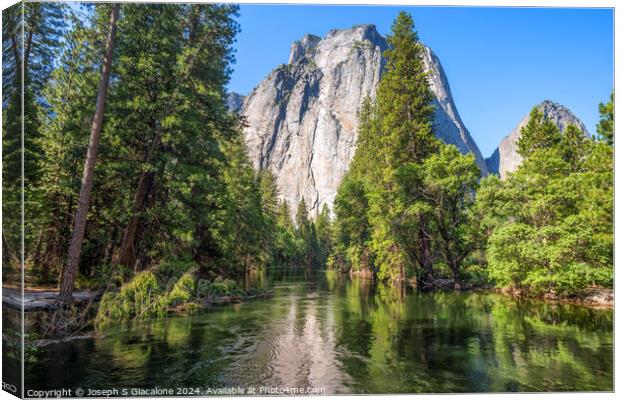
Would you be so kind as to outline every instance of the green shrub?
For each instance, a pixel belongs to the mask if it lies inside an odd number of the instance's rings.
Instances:
[[[241,294],[243,293],[238,287],[234,280],[227,279],[223,280],[219,277],[212,285],[212,295],[226,295]]]
[[[212,285],[210,281],[205,279],[199,279],[196,286],[196,297],[202,299],[207,297],[211,295],[212,289]]]
[[[138,274],[117,292],[108,291],[104,295],[101,300],[95,321],[97,325],[106,323],[110,321],[124,321],[129,319],[159,315],[162,313],[160,297],[161,289],[153,273],[149,271],[145,271]]]
[[[100,328],[112,321],[129,321],[142,318],[164,317],[172,308],[181,307],[186,310],[196,310],[199,306],[200,300],[213,296],[232,295],[245,296],[245,292],[239,288],[234,280],[219,278],[213,283],[205,279],[196,280],[193,272],[185,272],[178,279],[174,277],[170,278],[162,290],[155,275],[152,271],[145,271],[138,274],[126,284],[122,286],[118,292],[112,291],[106,292],[102,298],[95,321],[95,325]],[[255,294],[256,290],[250,293]]]
[[[196,282],[194,276],[190,273],[184,273],[181,277],[174,285],[174,286],[170,292],[166,294],[166,303],[168,307],[172,307],[189,302],[194,296],[196,288]]]

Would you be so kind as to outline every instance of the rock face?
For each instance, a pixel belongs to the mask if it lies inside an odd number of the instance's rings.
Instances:
[[[292,44],[288,64],[277,66],[244,100],[240,112],[246,119],[245,135],[250,158],[257,170],[266,168],[274,172],[281,197],[295,210],[300,199],[304,196],[313,217],[325,203],[331,208],[339,185],[348,168],[356,149],[358,120],[357,115],[365,96],[375,96],[384,63],[382,52],[387,49],[387,43],[373,25],[361,25],[349,29],[329,31],[323,39],[309,34]],[[427,47],[424,62],[431,72],[430,85],[436,96],[436,130],[438,137],[449,143],[454,144],[464,153],[473,152],[484,175],[487,171],[485,161],[463,124],[456,110],[444,72],[436,56]]]
[[[435,96],[434,104],[435,106],[434,127],[436,135],[446,143],[455,145],[463,154],[473,153],[483,176],[487,175],[488,171],[486,163],[475,142],[464,125],[458,113],[452,97],[446,75],[436,55],[432,52],[430,48],[426,47],[425,50],[424,62],[427,68],[430,72],[430,87]]]
[[[246,97],[235,92],[231,92],[227,94],[226,101],[227,106],[229,110],[235,113],[237,113],[241,111],[245,98]]]
[[[497,174],[503,179],[511,172],[515,171],[522,161],[522,157],[517,153],[517,142],[520,137],[521,129],[530,121],[529,112],[520,122],[514,130],[501,141],[498,147],[491,156],[486,160],[489,172]],[[545,100],[537,106],[544,116],[554,122],[562,132],[571,124],[576,125],[578,128],[587,133],[585,125],[566,107],[560,104]]]

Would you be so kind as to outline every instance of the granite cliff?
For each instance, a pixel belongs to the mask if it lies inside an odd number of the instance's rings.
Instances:
[[[238,110],[246,119],[245,135],[250,159],[257,169],[267,168],[275,174],[281,197],[287,200],[293,211],[303,196],[313,216],[325,203],[331,208],[339,185],[355,152],[357,138],[358,112],[365,96],[374,97],[384,65],[382,54],[388,45],[373,25],[360,25],[350,29],[332,30],[323,38],[309,34],[292,44],[288,63],[277,67],[245,98],[235,95],[228,96],[231,109]],[[425,48],[424,61],[429,71],[429,84],[436,97],[435,128],[438,137],[456,146],[464,153],[473,153],[483,174],[487,173],[486,163],[479,150],[460,118],[451,95],[447,79],[438,59],[429,48]]]

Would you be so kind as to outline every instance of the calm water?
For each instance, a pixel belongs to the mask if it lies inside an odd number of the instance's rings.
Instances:
[[[36,356],[37,362],[27,366],[26,389],[77,388],[91,389],[124,388],[174,388],[273,387],[321,387],[328,393],[465,392],[544,391],[612,391],[612,311],[537,302],[519,302],[503,295],[470,293],[422,293],[408,292],[324,271],[269,270],[247,284],[266,287],[273,291],[272,297],[186,315],[175,315],[165,320],[109,329],[103,339],[83,340],[47,348]]]

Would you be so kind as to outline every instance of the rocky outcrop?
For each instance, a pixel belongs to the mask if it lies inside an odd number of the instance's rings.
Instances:
[[[530,119],[529,112],[520,122],[514,130],[501,141],[498,147],[491,156],[486,160],[489,172],[497,174],[503,179],[511,172],[515,171],[522,161],[522,157],[517,153],[517,142],[520,137],[522,128],[526,126]],[[544,117],[551,120],[559,127],[562,132],[571,124],[576,125],[578,128],[587,133],[585,125],[566,107],[560,104],[547,100],[545,100],[536,107],[542,112]]]
[[[280,197],[286,199],[294,211],[302,196],[306,201],[313,217],[325,203],[331,208],[339,185],[348,168],[356,149],[358,120],[357,115],[365,96],[375,96],[384,63],[382,55],[388,44],[373,25],[361,25],[349,29],[329,31],[323,39],[309,34],[292,44],[288,64],[278,66],[246,97],[240,112],[246,119],[245,135],[250,158],[257,169],[268,168],[276,176]],[[447,80],[438,58],[427,48],[424,55],[424,63],[430,71],[430,86],[436,96],[435,103],[436,107],[435,124],[437,136],[449,143],[454,144],[464,153],[470,152],[474,154],[483,173],[487,172],[485,162],[476,145],[461,121],[451,96]]]
[[[245,98],[246,97],[242,95],[235,92],[229,92],[228,94],[227,92],[226,103],[229,110],[235,113],[239,113],[242,109]]]

